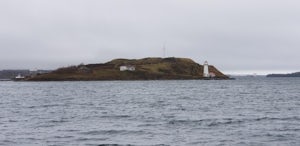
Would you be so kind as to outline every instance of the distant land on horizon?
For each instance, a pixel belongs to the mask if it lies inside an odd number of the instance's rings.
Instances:
[[[199,64],[188,58],[177,58],[173,57],[165,58],[161,58],[147,57],[149,58],[137,59],[115,59],[106,63],[94,64],[90,64],[86,65],[82,64],[75,66],[60,68],[49,73],[41,74],[35,75],[37,76],[28,77],[24,80],[31,81],[75,81],[110,80],[161,80],[184,79],[208,79],[203,76],[204,66]],[[209,65],[210,78],[217,79],[229,79],[229,77],[224,74],[212,65]]]
[[[25,76],[29,76],[39,74],[47,73],[53,71],[51,70],[37,70],[33,71],[26,69],[28,70],[24,69],[8,69],[6,70],[0,70],[0,79],[12,79],[16,77],[18,75]]]
[[[281,74],[268,74],[267,77],[300,77],[300,72],[295,72],[295,73]]]

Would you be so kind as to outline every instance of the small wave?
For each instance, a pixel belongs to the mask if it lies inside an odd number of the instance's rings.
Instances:
[[[148,127],[159,126],[163,124],[156,123],[150,124],[152,123],[147,123],[145,124],[141,124],[137,126],[140,127]]]
[[[59,130],[57,131],[70,132],[77,132],[81,130],[70,129],[66,129],[68,130]]]
[[[27,108],[33,109],[39,106],[28,106]]]
[[[66,105],[58,104],[50,104],[48,105],[43,105],[40,107],[47,107],[45,108],[55,107],[64,106]]]
[[[213,126],[227,125],[234,124],[242,124],[248,122],[252,122],[269,121],[274,121],[272,120],[279,121],[277,120],[283,121],[287,121],[296,120],[296,121],[300,120],[300,118],[298,117],[288,117],[282,118],[266,117],[262,117],[260,118],[242,119],[222,118],[224,119],[209,119],[191,120],[173,120],[168,122],[168,124],[175,125],[181,125],[179,124],[186,125],[205,125],[210,127]]]
[[[226,125],[235,124],[240,124],[246,121],[238,120],[225,120],[223,121],[214,121],[208,124],[207,126],[211,127],[212,126]]]
[[[64,106],[66,105],[58,104],[46,104],[46,105],[32,106],[31,106],[26,107],[30,109],[41,108],[48,108],[55,107]]]
[[[57,126],[54,124],[43,124],[35,126],[35,128],[49,128]]]
[[[98,130],[100,131],[95,131],[81,132],[81,134],[86,135],[108,135],[123,134],[142,134],[145,132],[141,131],[137,131],[121,130]]]
[[[79,142],[84,141],[104,141],[109,139],[107,138],[79,138],[75,140]]]
[[[170,146],[168,145],[163,144],[153,145],[139,145],[125,144],[100,144],[96,146]]]
[[[68,122],[68,121],[64,119],[61,119],[57,120],[51,120],[48,122],[53,123],[63,123]]]
[[[74,138],[74,136],[54,136],[55,139],[63,139]]]
[[[15,120],[11,120],[11,119],[7,122],[11,123],[15,123],[19,121]]]
[[[251,119],[246,119],[244,120],[251,121],[291,121],[296,120],[294,121],[299,121],[300,119],[299,117],[280,117],[282,118],[276,117],[263,117],[259,118]]]
[[[295,135],[293,134],[279,134],[268,133],[264,134],[257,134],[252,136],[255,137],[269,137],[274,138],[273,142],[274,141],[282,140],[286,138],[295,137]]]
[[[203,125],[201,124],[207,123],[213,121],[213,119],[203,119],[199,120],[173,120],[168,122],[168,124],[175,125],[179,125],[177,124],[181,125],[179,124],[188,125],[196,125],[194,124],[199,125]]]
[[[173,124],[171,125],[178,124],[182,124],[195,123],[201,122],[204,120],[172,120],[167,123],[169,124]]]
[[[0,142],[0,145],[5,145],[3,146],[10,145],[16,145],[18,144],[14,141],[8,140],[4,140]]]
[[[43,122],[39,122],[39,123],[34,125],[35,128],[46,128],[58,126],[59,124],[68,122],[70,122],[64,119],[60,119],[58,120],[51,120]]]
[[[23,138],[30,141],[40,141],[44,139],[36,138],[30,137],[28,138]]]
[[[295,132],[299,132],[300,130],[299,128],[291,129],[293,128],[284,128],[280,129],[275,129],[275,131],[284,131],[284,132],[288,131]]]
[[[241,92],[238,94],[245,95],[253,94],[255,93],[245,92]]]
[[[132,117],[128,115],[112,115],[110,116],[102,116],[99,118],[107,118],[112,119],[110,118],[115,119],[128,118]]]
[[[126,144],[100,144],[98,145],[96,146],[134,146],[136,145]]]

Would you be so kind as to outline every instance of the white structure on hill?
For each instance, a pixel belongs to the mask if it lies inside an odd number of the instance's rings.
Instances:
[[[135,71],[135,67],[131,65],[122,65],[124,66],[120,66],[120,71]]]
[[[209,66],[207,61],[205,61],[203,67],[204,65],[203,73],[203,77],[210,77],[209,70]]]

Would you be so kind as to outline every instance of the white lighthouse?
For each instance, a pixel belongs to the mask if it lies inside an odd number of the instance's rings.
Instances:
[[[209,65],[208,67],[208,63],[209,62],[205,61],[203,67],[204,65],[203,73],[203,77],[209,77],[209,67],[208,69]]]

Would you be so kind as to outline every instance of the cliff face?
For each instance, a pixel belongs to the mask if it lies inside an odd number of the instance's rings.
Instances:
[[[106,63],[102,64],[94,64],[74,66],[63,68],[58,69],[50,73],[38,75],[26,80],[33,81],[51,81],[84,80],[157,80],[180,79],[203,79],[203,66],[196,63],[193,60],[185,58],[146,58],[142,59],[131,59],[133,60],[125,59],[116,59]],[[209,66],[209,72],[215,73],[215,79],[228,79],[228,77],[222,73],[213,66]],[[130,66],[135,67],[135,71],[120,71],[120,66]]]

